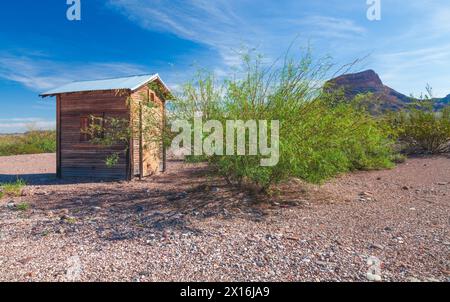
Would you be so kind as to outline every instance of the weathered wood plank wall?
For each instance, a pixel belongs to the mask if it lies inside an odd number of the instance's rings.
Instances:
[[[129,110],[126,104],[126,96],[119,96],[113,91],[100,91],[98,92],[85,92],[66,94],[60,96],[61,107],[60,118],[60,145],[61,155],[60,159],[61,173],[61,177],[80,177],[93,178],[116,179],[125,179],[127,176],[127,168],[126,145],[120,145],[109,147],[94,145],[89,142],[83,142],[81,138],[81,129],[80,120],[83,116],[98,115],[102,116],[129,119]],[[120,152],[119,162],[114,168],[108,168],[105,163],[105,158],[115,152]]]

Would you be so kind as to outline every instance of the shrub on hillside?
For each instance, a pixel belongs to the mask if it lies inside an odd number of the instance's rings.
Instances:
[[[439,112],[434,112],[433,107],[431,93],[431,89],[428,87],[429,96],[422,97],[421,100],[415,102],[408,108],[397,113],[392,113],[388,115],[388,119],[398,134],[400,146],[403,152],[410,154],[437,154],[450,152],[450,107],[445,108]]]

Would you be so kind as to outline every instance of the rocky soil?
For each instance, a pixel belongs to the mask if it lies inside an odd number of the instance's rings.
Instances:
[[[277,195],[264,200],[228,188],[223,181],[210,175],[205,165],[170,162],[167,173],[149,178],[143,181],[103,183],[57,181],[54,177],[54,155],[0,158],[0,182],[21,175],[29,182],[21,197],[5,197],[0,202],[0,281],[450,281],[450,159],[445,157],[411,159],[392,170],[353,173],[321,186],[307,185],[296,179],[284,184]]]

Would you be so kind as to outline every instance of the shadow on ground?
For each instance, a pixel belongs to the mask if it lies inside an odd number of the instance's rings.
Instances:
[[[61,179],[57,178],[56,174],[20,174],[16,175],[10,174],[0,174],[0,183],[7,183],[14,182],[20,179],[25,181],[27,185],[37,186],[50,185],[86,184],[93,183],[91,184],[99,183],[114,182],[118,181],[113,179],[109,180],[101,180],[93,178],[73,178]]]
[[[83,231],[96,232],[99,237],[106,240],[124,240],[157,236],[165,236],[176,233],[184,233],[196,234],[202,231],[195,228],[193,221],[215,217],[219,219],[229,219],[237,217],[259,222],[264,220],[271,205],[266,203],[261,204],[253,197],[227,186],[225,182],[218,178],[210,176],[210,171],[203,165],[188,165],[181,163],[174,163],[174,167],[165,174],[139,181],[104,184],[102,186],[92,185],[75,190],[56,190],[44,196],[32,196],[32,206],[33,210],[56,218],[40,220],[33,228],[33,236],[39,236],[53,231],[63,232],[67,235],[74,234]]]
[[[0,183],[6,183],[13,182],[19,179],[21,179],[25,180],[27,184],[35,185],[38,184],[42,185],[46,184],[50,185],[51,184],[56,184],[57,181],[56,174],[28,174],[16,175],[0,174]]]

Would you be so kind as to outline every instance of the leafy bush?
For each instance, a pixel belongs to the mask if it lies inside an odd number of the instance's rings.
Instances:
[[[292,156],[297,158],[295,166],[296,170],[294,176],[313,182],[321,182],[343,172],[383,168],[392,168],[393,152],[392,130],[382,121],[374,118],[364,111],[356,108],[349,104],[341,104],[335,107],[328,107],[319,100],[313,102],[310,109],[299,120],[297,129],[292,129],[298,136],[297,140],[291,137],[293,151],[288,157]]]
[[[56,152],[56,131],[37,131],[33,130],[26,133],[22,135],[16,135],[0,136],[0,156],[18,155],[27,154],[52,153]]]
[[[253,59],[249,56],[244,58],[243,68],[238,75],[220,82],[216,81],[213,75],[203,72],[198,74],[197,78],[185,86],[183,92],[173,103],[171,117],[192,120],[195,113],[202,112],[204,120],[219,120],[225,130],[226,120],[237,120],[246,121],[255,120],[280,121],[280,158],[278,164],[272,167],[264,167],[260,165],[260,160],[265,157],[259,153],[254,156],[225,156],[213,155],[207,157],[209,164],[232,185],[249,185],[265,192],[272,185],[292,177],[297,177],[312,182],[318,183],[344,172],[359,169],[391,168],[393,155],[392,147],[393,143],[392,132],[388,124],[369,115],[366,111],[351,104],[329,102],[331,96],[324,93],[317,87],[330,65],[325,61],[315,62],[308,52],[300,61],[286,59],[281,68],[265,67],[260,58]],[[248,132],[247,133],[246,151],[249,147]]]
[[[432,104],[432,97],[426,96],[423,100],[415,102],[408,108],[399,112],[388,115],[388,119],[398,134],[400,146],[403,152],[410,154],[418,154],[422,153],[431,154],[437,154],[450,152],[450,107],[445,108],[440,112],[434,112]]]

